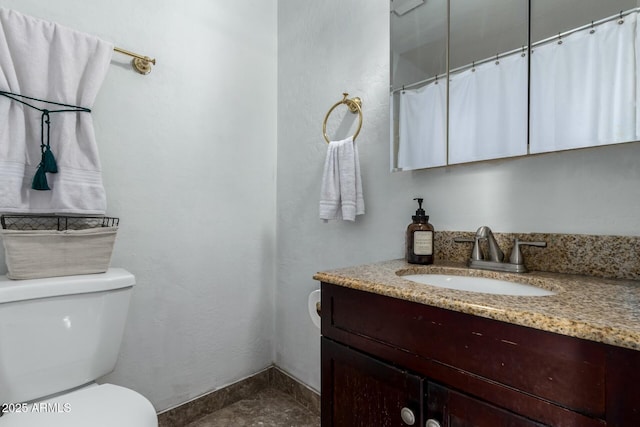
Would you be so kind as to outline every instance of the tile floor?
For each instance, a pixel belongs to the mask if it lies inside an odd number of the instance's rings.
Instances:
[[[236,402],[188,424],[184,427],[320,427],[320,416],[299,404],[289,395],[281,391],[271,388],[266,388],[247,398]]]

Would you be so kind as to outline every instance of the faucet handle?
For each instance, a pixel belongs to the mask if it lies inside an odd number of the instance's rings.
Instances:
[[[476,236],[475,238],[454,238],[454,242],[459,243],[473,243],[474,245],[472,249],[471,258],[471,259],[476,261],[479,260],[483,260],[483,255],[479,244],[479,240]]]
[[[547,243],[543,241],[539,242],[533,242],[521,241],[517,238],[514,238],[514,243],[512,251],[510,257],[510,263],[519,265],[524,264],[524,258],[520,248],[520,246],[524,245],[542,247],[546,247]]]

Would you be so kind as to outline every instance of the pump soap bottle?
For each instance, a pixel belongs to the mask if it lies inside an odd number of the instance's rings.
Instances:
[[[412,200],[418,200],[419,208],[414,216],[412,216],[413,222],[407,227],[406,234],[406,262],[416,264],[433,264],[434,256],[434,229],[432,225],[428,223],[429,217],[422,208],[423,198],[415,198]]]

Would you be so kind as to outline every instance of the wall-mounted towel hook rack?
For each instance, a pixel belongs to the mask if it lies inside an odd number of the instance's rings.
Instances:
[[[363,120],[362,106],[362,102],[361,98],[357,97],[352,98],[348,98],[348,93],[343,93],[343,99],[339,101],[330,108],[326,115],[324,119],[323,126],[323,133],[325,141],[330,144],[330,140],[326,132],[327,121],[329,117],[335,108],[342,104],[346,105],[351,113],[359,113],[359,122],[358,127],[352,138],[353,138],[354,142],[359,133],[361,129]]]
[[[156,59],[134,53],[121,48],[114,47],[114,51],[133,57],[131,63],[134,70],[141,74],[145,75],[150,73],[152,69],[152,64],[155,65],[156,63]]]

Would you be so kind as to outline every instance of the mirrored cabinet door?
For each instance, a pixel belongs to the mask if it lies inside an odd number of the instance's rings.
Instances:
[[[531,0],[531,25],[532,47],[531,62],[530,153],[539,153],[635,141],[640,139],[638,76],[640,44],[639,28],[637,24],[638,0]]]
[[[640,141],[640,26],[638,22],[640,0],[391,0],[392,97],[391,170],[409,170],[523,155]]]
[[[391,0],[391,170],[410,170],[527,154],[528,16],[528,0]]]
[[[416,0],[391,0],[391,29],[391,170],[412,170],[446,165],[447,154],[446,131],[447,99],[446,79],[447,65],[447,0],[432,0],[426,1]]]
[[[453,164],[524,155],[527,153],[528,83],[528,0],[492,0],[488,1],[464,0],[450,0],[450,23],[449,46],[450,51],[448,164]]]

